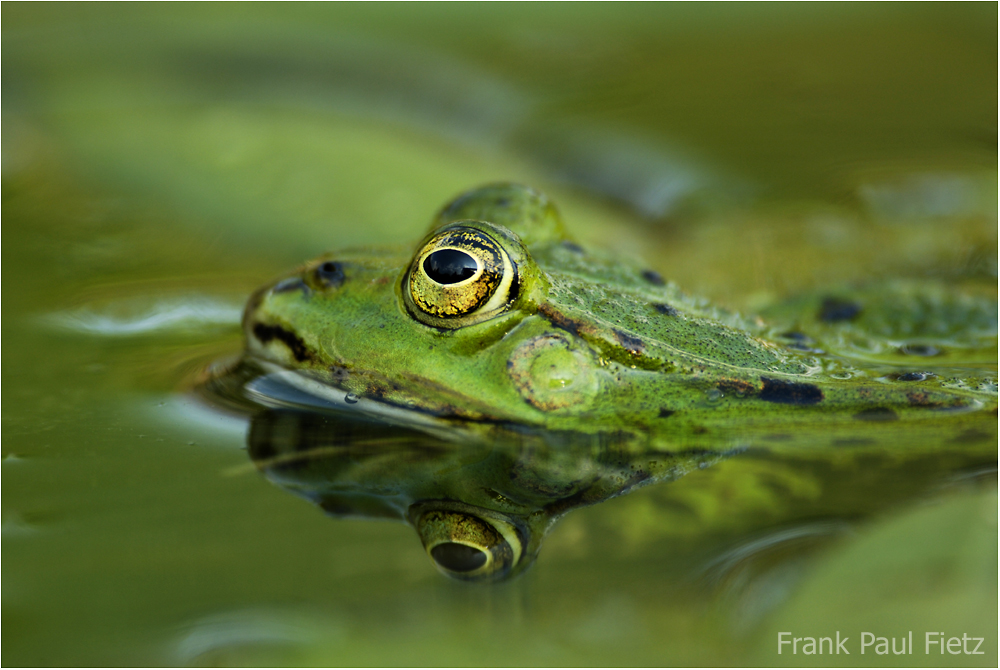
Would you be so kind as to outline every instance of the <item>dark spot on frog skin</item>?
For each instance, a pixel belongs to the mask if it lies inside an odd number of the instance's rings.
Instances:
[[[630,353],[637,356],[642,355],[645,349],[645,343],[639,338],[624,332],[617,329],[613,329],[613,333],[620,344],[624,348]]]
[[[899,348],[899,353],[906,355],[925,357],[931,357],[940,355],[942,350],[932,345],[920,344],[908,344]]]
[[[663,314],[669,316],[677,316],[681,313],[677,310],[671,306],[664,303],[653,303],[652,306],[658,313]]]
[[[675,411],[667,408],[660,408],[658,414],[658,418],[667,418],[675,414]]]
[[[543,304],[538,307],[539,312],[556,327],[567,331],[573,334],[577,334],[586,329],[586,324],[582,322],[574,320],[556,310],[550,304]]]
[[[823,299],[818,315],[818,319],[825,322],[832,323],[847,321],[851,321],[858,316],[862,310],[862,306],[853,301],[832,297],[827,297]]]
[[[314,275],[317,281],[323,286],[330,288],[336,288],[342,285],[345,279],[343,268],[340,264],[333,261],[326,261],[315,268]]]
[[[301,278],[297,277],[292,277],[281,281],[272,288],[272,293],[282,293],[300,290],[307,294],[310,292],[309,288]]]
[[[647,269],[647,270],[642,271],[641,276],[648,282],[653,285],[657,286],[661,286],[665,285],[665,281],[661,275],[657,271]]]
[[[758,395],[760,399],[768,402],[797,405],[812,405],[820,402],[824,397],[821,389],[814,385],[802,383],[790,382],[771,378],[761,377],[763,387]]]
[[[877,422],[895,421],[899,418],[897,413],[891,409],[882,407],[876,407],[863,410],[853,415],[853,418],[857,420]]]
[[[261,323],[256,323],[253,327],[253,334],[261,343],[266,344],[273,340],[278,340],[285,344],[291,351],[295,359],[300,362],[312,359],[312,354],[300,338],[293,333],[279,326],[268,325]]]
[[[934,376],[933,373],[927,372],[908,372],[893,375],[889,375],[889,378],[897,381],[908,382],[920,382]]]
[[[562,241],[561,244],[564,248],[574,253],[580,254],[584,254],[584,249],[577,244],[569,241]]]

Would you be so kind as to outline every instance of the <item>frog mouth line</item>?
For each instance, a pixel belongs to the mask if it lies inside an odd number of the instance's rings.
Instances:
[[[478,433],[470,429],[468,422],[459,422],[417,408],[405,407],[384,401],[361,397],[349,391],[256,357],[253,362],[266,373],[257,377],[244,384],[243,392],[249,401],[274,409],[299,409],[309,411],[346,412],[393,425],[418,429],[444,439],[454,440],[457,436],[467,440]]]

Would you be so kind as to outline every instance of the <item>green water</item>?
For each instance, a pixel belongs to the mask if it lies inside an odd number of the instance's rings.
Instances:
[[[552,531],[535,566],[516,581],[487,587],[452,583],[435,572],[411,528],[397,523],[334,519],[261,479],[244,452],[247,422],[213,413],[187,392],[207,364],[240,351],[239,310],[250,291],[301,260],[338,246],[414,240],[443,201],[472,185],[499,179],[527,182],[550,193],[581,240],[639,255],[682,286],[733,308],[750,309],[795,291],[867,277],[931,276],[996,287],[996,5],[736,6],[255,6],[10,5],[3,10],[3,599],[4,665],[655,665],[812,664],[996,665],[996,460],[982,455],[996,439],[996,417],[940,457],[910,460],[890,454],[860,464],[817,456],[749,455],[570,514]],[[851,656],[776,656],[777,632],[828,636],[849,635]],[[985,637],[981,655],[923,654],[925,631]],[[860,656],[861,631],[897,638],[913,631],[914,655]]]

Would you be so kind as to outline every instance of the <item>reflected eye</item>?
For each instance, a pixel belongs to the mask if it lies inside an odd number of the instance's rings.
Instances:
[[[412,315],[426,324],[440,328],[457,328],[484,321],[503,312],[517,298],[518,286],[517,268],[501,245],[489,234],[471,226],[455,225],[435,235],[417,253],[407,273],[403,288],[404,298]]]
[[[487,553],[481,549],[454,542],[444,542],[433,547],[429,552],[435,562],[443,568],[450,571],[462,573],[474,571],[486,564],[489,557]]]
[[[442,510],[431,510],[420,515],[415,524],[425,548],[439,569],[449,576],[468,581],[491,581],[504,578],[521,558],[522,550],[520,537],[511,525],[501,520],[482,517],[468,513]]]

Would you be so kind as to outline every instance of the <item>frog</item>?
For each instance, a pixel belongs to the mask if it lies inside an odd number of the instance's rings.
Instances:
[[[264,406],[347,416],[424,435],[454,446],[532,440],[630,454],[627,467],[606,478],[601,494],[579,500],[603,501],[643,483],[673,479],[728,455],[764,444],[776,453],[864,445],[907,445],[908,455],[938,451],[959,435],[978,445],[996,440],[997,297],[920,278],[802,294],[748,317],[691,295],[643,263],[584,246],[571,236],[555,204],[543,193],[518,183],[497,183],[474,188],[448,201],[434,216],[417,245],[351,249],[324,254],[257,290],[247,302],[242,321],[246,345],[238,380],[246,397]],[[507,578],[529,563],[544,532],[525,533],[528,518],[554,519],[542,504],[512,512],[503,493],[471,504],[443,490],[409,497],[399,517],[414,525],[435,565],[450,576],[471,581]]]
[[[890,307],[904,301],[910,286],[880,287],[866,296],[826,297],[804,308],[817,324],[785,318],[775,326],[727,312],[685,294],[657,272],[620,258],[588,251],[570,237],[554,204],[540,192],[512,183],[477,188],[452,200],[436,215],[416,250],[365,249],[326,254],[252,294],[243,316],[248,356],[291,371],[352,400],[369,399],[390,408],[456,420],[506,422],[552,429],[597,432],[621,430],[696,434],[735,425],[835,422],[872,408],[902,419],[944,409],[953,412],[996,411],[996,378],[970,379],[930,370],[900,371],[893,360],[881,361],[869,351],[853,356],[829,333],[808,333],[809,325],[857,327],[861,316],[877,318]],[[967,305],[942,294],[921,319],[933,324],[936,311],[961,310],[960,320],[981,335],[978,348],[996,353],[997,301],[972,301]],[[898,350],[930,352],[934,347],[910,332],[911,343]],[[880,304],[865,310],[862,303],[877,299]]]

